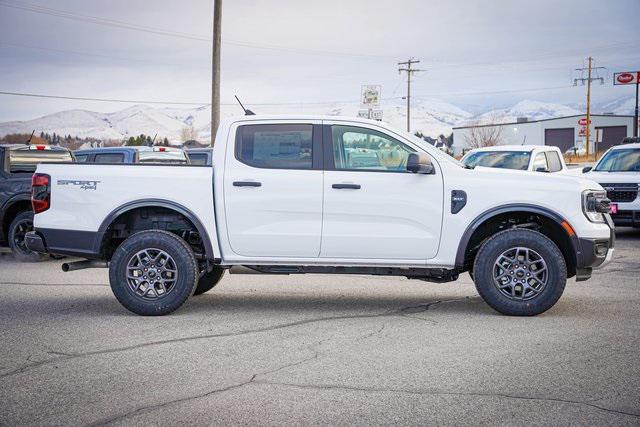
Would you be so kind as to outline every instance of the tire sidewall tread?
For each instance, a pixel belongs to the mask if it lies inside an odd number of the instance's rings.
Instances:
[[[122,305],[130,311],[137,314],[147,316],[153,316],[169,314],[179,308],[194,292],[198,277],[198,264],[192,249],[183,239],[172,233],[162,230],[145,230],[132,235],[119,245],[114,253],[109,266],[109,276],[111,288],[115,296]],[[145,300],[134,294],[130,288],[126,279],[126,268],[131,257],[137,252],[147,248],[157,248],[165,251],[175,260],[178,270],[178,281],[174,284],[175,288],[167,295],[155,301]]]
[[[551,308],[559,299],[564,291],[567,278],[567,269],[563,254],[554,242],[542,233],[528,229],[508,229],[497,233],[484,241],[475,258],[473,269],[473,275],[477,291],[487,304],[497,311],[505,315],[524,316],[532,316],[540,314]],[[542,256],[547,264],[548,274],[547,284],[541,294],[532,299],[524,301],[515,301],[508,298],[501,293],[493,283],[493,266],[498,256],[503,252],[517,246],[530,248]]]
[[[21,262],[36,262],[45,259],[43,255],[36,252],[31,251],[27,255],[14,246],[13,238],[15,230],[16,225],[26,219],[30,220],[33,225],[34,215],[32,211],[26,210],[28,211],[23,211],[17,214],[10,224],[9,229],[7,235],[7,243],[13,254],[16,259]]]
[[[196,296],[206,293],[217,285],[223,277],[225,273],[224,269],[218,266],[214,266],[212,270],[202,275],[194,289],[193,295]]]

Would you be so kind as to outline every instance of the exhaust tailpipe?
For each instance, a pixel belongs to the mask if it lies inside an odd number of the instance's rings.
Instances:
[[[67,263],[63,263],[61,267],[62,267],[62,271],[66,272],[84,269],[91,268],[107,268],[109,263],[105,261],[87,260],[82,261],[73,262]]]

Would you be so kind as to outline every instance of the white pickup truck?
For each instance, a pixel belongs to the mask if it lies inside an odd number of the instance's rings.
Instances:
[[[614,234],[605,191],[593,181],[566,176],[484,168],[466,169],[459,162],[421,140],[376,121],[330,117],[285,117],[248,116],[224,121],[217,131],[213,153],[213,166],[163,165],[55,164],[39,165],[33,180],[34,231],[27,235],[27,246],[35,251],[80,256],[88,260],[64,265],[64,270],[108,265],[111,287],[118,300],[130,311],[143,315],[162,315],[176,310],[192,295],[202,294],[216,285],[226,270],[232,273],[279,274],[316,273],[389,275],[439,282],[456,280],[462,272],[469,271],[481,296],[493,308],[506,315],[536,315],[552,307],[562,294],[568,277],[587,280],[594,268],[604,265],[613,255]]]
[[[558,147],[541,145],[500,145],[474,149],[466,153],[460,161],[463,165],[469,168],[473,168],[479,166],[536,172],[553,173],[566,173],[568,169],[564,160],[562,153]]]
[[[583,177],[598,182],[607,192],[607,196],[611,202],[611,215],[615,226],[627,226],[640,228],[640,143],[632,143],[612,147],[606,152],[594,167],[583,167]]]

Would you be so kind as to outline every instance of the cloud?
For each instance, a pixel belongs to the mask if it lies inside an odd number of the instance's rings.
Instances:
[[[383,84],[383,97],[397,97],[404,94],[403,76],[398,75],[396,62],[411,56],[421,59],[426,72],[416,76],[413,95],[427,97],[438,94],[441,99],[478,108],[500,107],[523,98],[522,89],[571,85],[573,69],[582,65],[584,57],[590,54],[612,71],[624,67],[639,67],[640,49],[634,41],[638,35],[636,19],[640,10],[640,3],[633,0],[606,3],[597,0],[552,2],[496,1],[487,3],[469,0],[455,2],[362,0],[312,2],[292,0],[225,0],[223,6],[222,100],[232,102],[235,93],[249,102],[326,101],[358,99],[361,84]],[[32,0],[24,4],[126,22],[204,38],[204,41],[89,23],[90,19],[69,19],[0,5],[0,90],[26,91],[76,96],[163,99],[182,101],[208,100],[210,91],[210,43],[206,40],[211,34],[212,1],[196,0],[186,3],[167,0],[146,1],[138,0],[87,1],[61,0],[36,3]],[[97,105],[93,103],[0,97],[0,120],[25,119],[67,108],[84,108],[104,111],[121,109],[123,105]],[[584,97],[582,88],[534,93],[541,101],[578,102]],[[605,100],[626,94],[608,84],[595,94]],[[476,93],[502,91],[499,95],[472,95]],[[597,15],[597,25],[583,25]]]

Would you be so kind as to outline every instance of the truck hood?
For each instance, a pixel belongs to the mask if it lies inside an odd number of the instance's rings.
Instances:
[[[593,172],[589,172],[581,176],[585,178],[590,179],[599,183],[640,183],[640,172]]]

